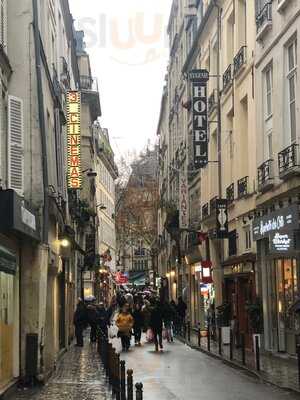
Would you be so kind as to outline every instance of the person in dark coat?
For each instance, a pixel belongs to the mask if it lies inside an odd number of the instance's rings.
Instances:
[[[76,346],[81,347],[83,347],[84,343],[83,338],[83,332],[87,324],[87,315],[86,308],[83,301],[79,299],[74,315],[73,322],[75,327],[76,345]]]
[[[187,306],[185,302],[184,302],[182,297],[180,296],[178,299],[177,310],[180,320],[181,330],[184,327],[186,314]]]
[[[87,307],[87,314],[88,324],[89,324],[91,328],[90,335],[90,339],[91,343],[92,343],[96,342],[97,338],[97,308],[95,304],[89,304]]]
[[[163,320],[166,331],[166,337],[168,341],[169,342],[173,342],[172,327],[175,317],[175,311],[172,307],[168,301],[165,301],[163,305]]]
[[[104,303],[101,302],[97,307],[97,328],[99,329],[99,333],[103,335],[106,338],[108,338],[108,328],[110,316],[108,311],[105,308]]]
[[[149,325],[153,332],[154,338],[155,347],[155,351],[158,351],[158,344],[162,352],[163,348],[162,337],[163,321],[163,311],[162,306],[159,301],[156,301],[151,313],[149,324]]]
[[[141,337],[144,320],[142,309],[140,303],[136,303],[134,307],[134,310],[132,314],[134,319],[134,323],[133,327],[135,340],[135,344],[136,346],[140,346],[141,344]]]

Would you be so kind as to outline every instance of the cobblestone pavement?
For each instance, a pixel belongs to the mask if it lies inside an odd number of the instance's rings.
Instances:
[[[9,400],[99,400],[110,400],[111,396],[106,383],[104,371],[100,367],[100,363],[95,344],[91,345],[86,341],[84,348],[79,348],[72,346],[68,352],[63,357],[56,372],[45,386],[39,389],[30,390],[30,389],[23,390],[20,389],[17,393],[12,395]]]
[[[260,375],[266,380],[274,384],[279,386],[296,390],[300,389],[298,382],[298,372],[297,361],[298,360],[282,356],[276,356],[265,353],[260,354]],[[255,354],[251,351],[246,351],[246,367],[253,370],[256,370],[255,359]],[[233,355],[233,361],[242,364],[242,357],[241,350],[235,349]],[[222,356],[228,361],[230,357],[230,350],[229,346],[222,346]],[[191,333],[191,345],[198,347],[198,335],[193,330]],[[219,350],[217,342],[211,341],[211,352],[217,355]],[[201,341],[201,348],[207,351],[207,338],[203,337]]]
[[[134,369],[134,382],[144,382],[144,400],[251,400],[294,400],[299,399],[299,395],[284,391],[271,385],[264,384],[257,379],[237,369],[232,368],[216,359],[195,350],[175,340],[174,344],[165,344],[164,353],[155,353],[152,345],[144,344],[140,347],[134,347],[127,353],[122,353],[121,357],[126,361],[126,368]],[[119,347],[116,340],[115,345]]]

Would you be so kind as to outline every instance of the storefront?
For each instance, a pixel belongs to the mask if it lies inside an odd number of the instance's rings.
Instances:
[[[251,348],[252,344],[252,334],[255,333],[249,319],[247,307],[255,303],[256,299],[255,270],[255,262],[256,258],[255,254],[249,253],[249,254],[241,256],[229,261],[223,263],[224,281],[224,304],[229,304],[229,323],[233,329],[235,341],[236,344],[240,344],[241,334],[245,334],[245,339],[246,347]]]
[[[298,205],[292,205],[289,207],[280,209],[255,220],[253,227],[253,232],[254,238],[257,242],[259,268],[261,275],[262,290],[264,309],[264,337],[266,350],[284,352],[291,354],[295,354],[296,350],[296,336],[300,334],[300,323],[299,312],[292,307],[299,299],[300,260],[299,257],[300,252],[299,241],[299,218]]]
[[[19,342],[18,338],[19,324],[19,314],[18,310],[19,298],[19,281],[17,263],[17,256],[10,248],[0,245],[0,393],[14,378],[18,373],[18,363]]]

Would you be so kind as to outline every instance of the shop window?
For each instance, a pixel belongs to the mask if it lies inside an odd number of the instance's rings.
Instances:
[[[0,324],[9,325],[13,324],[13,276],[0,272]]]

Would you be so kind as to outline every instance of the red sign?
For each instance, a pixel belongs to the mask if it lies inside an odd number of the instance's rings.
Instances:
[[[128,283],[128,280],[129,282],[128,276],[121,272],[117,272],[115,275],[115,282],[118,284],[124,284]]]
[[[212,265],[211,261],[207,260],[208,261],[203,261],[201,262],[202,270],[202,282],[206,284],[213,283],[212,274]]]

